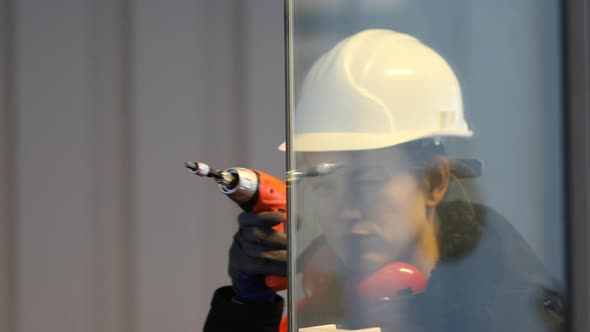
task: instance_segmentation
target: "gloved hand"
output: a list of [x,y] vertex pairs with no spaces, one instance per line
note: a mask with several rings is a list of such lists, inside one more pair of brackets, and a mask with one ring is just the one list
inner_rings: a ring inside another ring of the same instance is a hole
[[272,229],[273,226],[285,221],[281,213],[275,212],[266,212],[256,213],[242,212],[238,219],[240,227],[233,240],[229,255],[229,267],[228,271],[231,278],[235,294],[234,300],[241,303],[254,303],[269,302],[275,299],[276,293],[265,285],[264,275],[274,275],[286,277],[287,273],[287,238],[285,234]]

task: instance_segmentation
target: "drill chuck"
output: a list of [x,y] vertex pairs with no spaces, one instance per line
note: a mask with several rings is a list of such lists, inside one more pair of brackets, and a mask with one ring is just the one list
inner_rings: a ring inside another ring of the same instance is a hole
[[188,168],[191,173],[203,177],[209,177],[214,178],[219,185],[222,192],[224,193],[239,205],[241,206],[247,203],[253,199],[257,193],[259,181],[257,173],[250,169],[237,167],[224,170],[217,170],[210,167],[206,164],[198,162],[192,162],[190,161],[185,163],[185,167]]
[[225,172],[229,173],[234,180],[228,185],[224,185],[220,184],[220,187],[223,193],[224,193],[239,205],[241,206],[253,200],[258,192],[259,181],[257,173],[250,169],[246,168],[237,167],[228,169]]

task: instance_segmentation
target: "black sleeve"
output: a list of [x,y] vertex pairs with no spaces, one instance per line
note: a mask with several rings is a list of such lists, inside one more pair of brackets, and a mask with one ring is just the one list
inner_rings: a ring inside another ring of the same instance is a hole
[[257,304],[242,304],[233,301],[234,293],[231,286],[226,286],[216,290],[213,297],[210,310],[203,329],[204,332],[278,332],[281,320],[284,303],[284,299],[277,295],[275,301],[269,303]]

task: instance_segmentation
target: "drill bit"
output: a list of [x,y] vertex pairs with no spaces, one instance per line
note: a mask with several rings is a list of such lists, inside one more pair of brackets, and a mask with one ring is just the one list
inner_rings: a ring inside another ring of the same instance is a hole
[[185,167],[192,173],[199,176],[203,177],[207,177],[214,178],[216,182],[217,182],[225,187],[229,187],[236,184],[238,179],[232,174],[230,172],[222,170],[217,170],[212,168],[208,165],[204,163],[199,162],[185,161]]
[[216,179],[221,178],[221,176],[220,171],[210,168],[207,164],[196,162],[188,161],[186,162],[185,163],[185,167],[192,173],[196,175],[216,178]]

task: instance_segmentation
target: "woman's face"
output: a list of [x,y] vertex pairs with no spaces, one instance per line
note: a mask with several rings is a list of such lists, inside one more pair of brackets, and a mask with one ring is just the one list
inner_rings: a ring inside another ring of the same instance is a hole
[[314,177],[304,177],[299,185],[300,201],[302,209],[299,213],[305,222],[319,222],[329,245],[348,267],[362,273],[370,273],[391,262],[398,261],[406,261],[413,253],[417,239],[427,222],[425,199],[421,184],[416,175],[416,171],[401,151],[388,149],[364,151],[342,152],[303,153],[305,167],[310,167],[325,162],[338,164],[341,168],[336,169],[332,174]]

